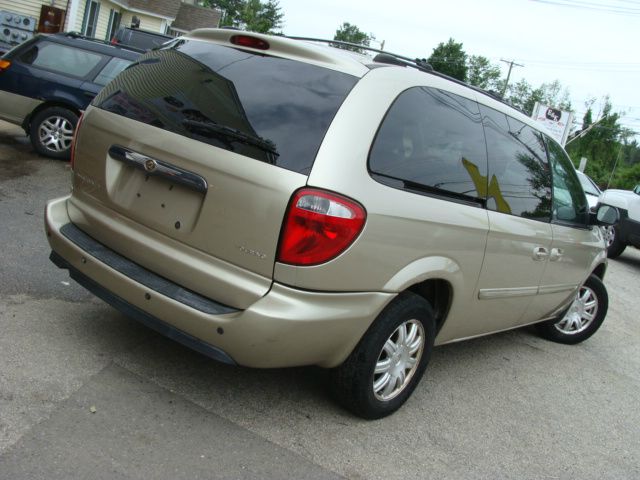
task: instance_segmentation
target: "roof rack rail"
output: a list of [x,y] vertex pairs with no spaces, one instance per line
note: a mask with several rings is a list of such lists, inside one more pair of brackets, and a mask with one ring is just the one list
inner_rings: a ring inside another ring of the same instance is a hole
[[68,37],[73,38],[78,38],[86,40],[93,41],[99,43],[109,43],[104,40],[93,38],[95,37],[90,37],[86,36],[79,32],[75,31],[69,31],[67,32],[62,32],[61,34]]
[[[416,68],[423,71],[429,72],[433,71],[433,69],[426,59],[412,58],[386,51],[348,42],[333,40],[306,37],[286,36],[286,38],[297,40],[309,41],[327,43],[331,45],[351,47],[355,49],[375,52],[379,54],[374,59],[374,61],[379,61],[382,63],[387,63]],[[382,60],[376,60],[376,58],[380,58]]]
[[375,62],[415,68],[419,70],[439,77],[469,88],[477,92],[490,97],[528,116],[529,116],[525,111],[513,105],[504,99],[498,92],[481,88],[437,71],[428,63],[426,59],[412,58],[386,51],[348,42],[333,40],[306,37],[288,36],[284,37],[295,40],[309,41],[325,43],[332,45],[347,46],[362,50],[379,53],[372,59]]
[[507,101],[502,95],[497,92],[493,90],[487,90],[477,86],[472,85],[468,83],[445,74],[434,70],[429,73],[453,82],[466,87],[500,102],[505,105],[510,107],[529,117],[530,116],[527,112],[516,106]]
[[118,44],[114,44],[108,41],[86,36],[78,32],[73,31],[59,33],[62,35],[71,38],[76,38],[94,42],[117,48],[129,50],[137,52],[142,53],[146,52],[146,50],[139,48],[127,45]]

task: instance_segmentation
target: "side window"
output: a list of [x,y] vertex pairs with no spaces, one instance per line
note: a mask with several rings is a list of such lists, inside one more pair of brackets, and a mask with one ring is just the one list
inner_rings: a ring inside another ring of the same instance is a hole
[[540,134],[523,123],[495,110],[480,105],[480,109],[482,113],[487,145],[489,164],[489,180],[487,192],[487,208],[499,212],[544,221],[551,221],[551,173],[549,167],[543,138]]
[[82,78],[94,69],[103,58],[102,55],[75,48],[53,43],[45,42],[41,42],[23,54],[20,58],[22,62],[59,73]]
[[582,226],[586,225],[588,221],[588,204],[583,190],[571,161],[561,146],[551,139],[546,137],[553,177],[553,220],[561,223],[565,223]]
[[384,183],[410,190],[425,191],[475,201],[485,198],[487,166],[485,142],[477,103],[454,94],[432,88],[414,87],[402,93],[391,106],[375,138],[369,157],[369,168],[374,178]]
[[133,62],[132,61],[124,59],[114,57],[103,67],[94,80],[94,83],[104,86],[112,80],[122,71],[129,65]]

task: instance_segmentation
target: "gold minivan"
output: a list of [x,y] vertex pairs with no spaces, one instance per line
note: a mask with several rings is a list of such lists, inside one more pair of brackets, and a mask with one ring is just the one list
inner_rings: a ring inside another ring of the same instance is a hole
[[573,344],[590,337],[604,321],[608,296],[603,283],[607,258],[598,224],[612,221],[618,212],[606,206],[591,214],[573,166],[563,149],[521,113],[488,94],[432,71],[425,63],[383,53],[373,58],[307,41],[227,30],[203,29],[180,38],[141,57],[104,88],[84,114],[74,142],[72,194],[46,205],[46,229],[55,265],[69,270],[72,278],[120,311],[218,361],[257,368],[315,365],[331,369],[332,388],[339,402],[359,416],[378,419],[398,409],[416,388],[435,346],[534,323],[546,339]]

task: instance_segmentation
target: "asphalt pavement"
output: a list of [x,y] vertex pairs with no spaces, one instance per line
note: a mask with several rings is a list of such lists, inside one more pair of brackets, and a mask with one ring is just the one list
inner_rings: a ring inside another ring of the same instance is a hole
[[67,163],[36,156],[22,130],[0,121],[0,388],[0,479],[142,479],[285,478],[582,479],[640,479],[640,291],[640,251],[629,248],[619,259],[610,261],[606,281],[610,297],[609,315],[599,333],[579,346],[564,346],[541,340],[528,328],[436,348],[425,377],[407,404],[393,416],[374,422],[357,419],[335,405],[326,393],[324,371],[314,368],[255,370],[219,364],[159,335],[124,316],[83,290],[48,260],[49,250],[43,231],[44,201],[68,193],[70,172]]

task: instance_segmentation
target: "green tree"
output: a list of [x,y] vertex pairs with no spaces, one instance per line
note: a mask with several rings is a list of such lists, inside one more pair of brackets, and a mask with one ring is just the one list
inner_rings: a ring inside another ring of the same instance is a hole
[[278,33],[282,26],[282,22],[284,15],[277,0],[269,0],[265,1],[257,0],[204,0],[204,5],[210,7],[219,9],[222,13],[220,26],[229,26],[259,33]]
[[554,80],[553,82],[547,83],[543,83],[540,88],[541,102],[568,111],[572,110],[570,95],[568,88],[562,86],[558,80]]
[[[333,39],[339,41],[351,43],[368,47],[370,46],[370,42],[373,38],[373,35],[367,34],[361,31],[357,26],[344,21],[343,24],[337,29]],[[355,47],[336,45],[337,47],[363,53],[363,50]]]
[[592,114],[593,116],[591,107],[588,107],[583,117],[582,128],[583,131],[589,128],[593,123]]
[[616,170],[616,174],[611,185],[612,187],[630,190],[640,183],[640,161],[630,165],[623,165]]
[[564,110],[572,111],[568,88],[563,88],[558,80],[549,83],[545,83],[535,88],[524,79],[518,82],[510,84],[505,95],[505,99],[510,103],[523,111],[528,115],[531,115],[536,102],[538,102]]
[[466,81],[468,72],[467,59],[467,55],[463,49],[463,44],[455,42],[451,37],[447,43],[440,43],[433,51],[428,61],[435,70],[462,81]]
[[582,157],[586,157],[588,161],[585,172],[595,180],[601,187],[606,186],[617,162],[619,166],[615,169],[624,171],[626,162],[620,158],[624,150],[624,136],[629,134],[624,131],[619,122],[620,115],[612,110],[612,105],[609,98],[605,98],[601,116],[593,128],[567,146],[567,150],[576,166]]
[[467,82],[472,85],[487,90],[499,90],[501,73],[499,66],[492,64],[486,57],[477,55],[468,56],[467,63]]

